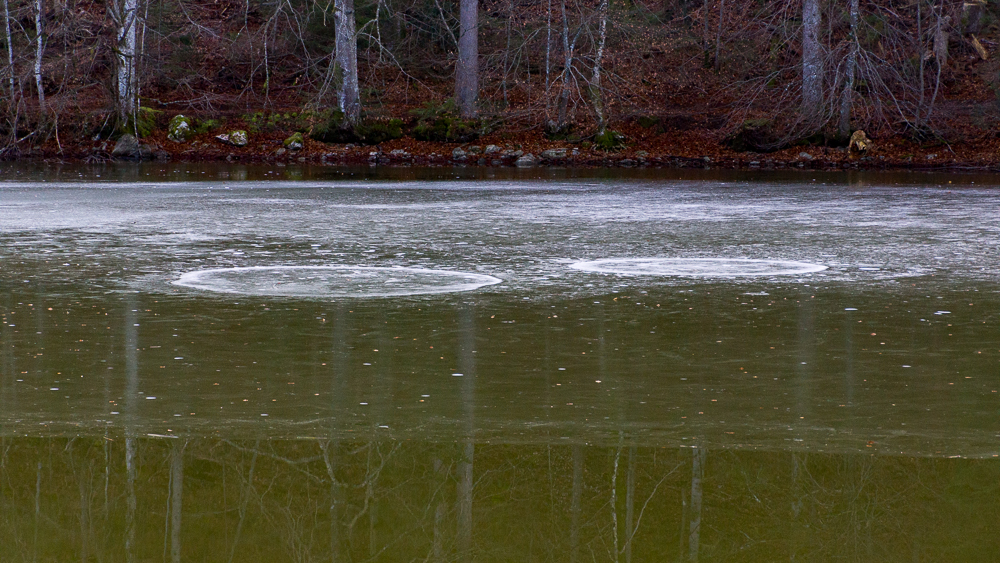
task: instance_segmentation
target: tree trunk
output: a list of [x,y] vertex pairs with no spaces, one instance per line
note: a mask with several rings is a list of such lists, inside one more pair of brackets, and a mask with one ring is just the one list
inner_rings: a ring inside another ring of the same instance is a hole
[[9,4],[8,0],[3,0],[4,15],[5,23],[5,38],[7,49],[8,58],[9,86],[10,90],[8,100],[10,104],[13,101],[15,89],[15,79],[12,40],[10,21]]
[[803,115],[811,125],[816,125],[820,114],[823,100],[823,69],[822,52],[819,37],[821,21],[820,0],[804,0],[803,9],[803,50],[802,105]]
[[599,7],[599,36],[592,77],[590,87],[591,99],[597,119],[598,132],[603,133],[606,128],[606,118],[603,105],[603,93],[601,87],[601,68],[606,39],[607,18],[608,10],[608,0],[601,0]]
[[575,44],[575,39],[571,42],[569,36],[569,29],[566,5],[566,0],[561,0],[562,32],[562,37],[564,61],[564,67],[562,75],[562,87],[558,104],[557,113],[557,128],[560,130],[565,129],[568,124],[568,105],[571,85],[573,78],[572,72]]
[[[546,115],[550,108],[549,101],[551,62],[551,50],[552,20],[552,0],[547,0],[546,23],[546,41],[545,64],[545,81],[546,103]],[[4,1],[6,6],[6,0]]]
[[859,0],[850,0],[849,9],[850,31],[849,39],[850,43],[845,71],[845,83],[841,101],[839,131],[840,137],[847,139],[851,133],[851,117],[853,102],[853,92],[855,85],[855,75],[859,45],[857,39],[857,32],[859,13]]
[[477,116],[478,79],[478,0],[461,0],[460,7],[460,34],[458,38],[458,58],[456,72],[456,78],[455,97],[461,117],[469,119]]
[[45,12],[44,0],[35,0],[35,7],[36,48],[35,56],[34,73],[39,105],[39,112],[44,113],[46,109],[46,102],[43,84],[42,61],[44,53],[45,41],[44,16]]
[[344,114],[344,127],[358,125],[361,110],[357,64],[357,44],[355,22],[354,0],[335,0],[336,35],[335,54],[335,59],[337,78],[337,90],[339,110]]
[[117,111],[120,121],[124,123],[133,115],[138,108],[138,78],[136,69],[137,57],[137,29],[140,24],[138,0],[122,0],[113,7],[115,20],[118,26],[116,46],[117,80],[116,79]]
[[720,69],[721,45],[721,41],[725,11],[725,0],[720,0],[719,17],[715,46],[715,52],[713,64],[714,70],[718,75]]

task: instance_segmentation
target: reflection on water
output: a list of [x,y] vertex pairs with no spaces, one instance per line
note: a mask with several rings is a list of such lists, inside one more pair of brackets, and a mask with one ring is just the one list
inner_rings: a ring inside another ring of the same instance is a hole
[[5,438],[0,463],[0,543],[20,549],[24,560],[55,561],[509,561],[773,561],[777,560],[922,561],[989,560],[999,547],[990,517],[999,500],[1000,465],[992,461],[919,459],[891,456],[742,451],[572,444],[503,445],[406,441],[138,439],[113,434],[95,438]]
[[940,288],[926,281],[875,294],[811,284],[757,285],[704,284],[695,289],[658,288],[623,290],[580,299],[539,301],[480,295],[334,303],[266,299],[218,301],[189,296],[118,294],[77,297],[23,291],[0,294],[5,309],[0,327],[0,420],[7,435],[124,431],[130,436],[221,433],[229,437],[365,439],[416,439],[533,442],[565,439],[613,445],[621,434],[644,445],[686,445],[698,440],[710,446],[977,457],[995,457],[1000,433],[995,312],[1000,309],[998,293]]
[[[622,178],[565,171],[297,169],[304,182],[275,181],[271,168],[75,168],[50,174],[18,168],[15,182],[0,185],[0,542],[14,561],[775,561],[988,561],[997,550],[989,516],[998,500],[1000,254],[996,254],[1000,204],[979,175],[964,177],[965,190],[937,189],[938,177],[905,177],[906,188],[865,185],[891,177],[731,173],[630,171]],[[409,271],[411,278],[372,276],[368,285],[455,283],[419,277],[429,270],[469,273],[461,280],[504,280],[458,293],[388,295],[355,287],[337,294],[205,291],[173,284],[186,272],[296,272],[295,284],[345,285],[344,280],[299,278],[332,267],[371,272]],[[604,260],[647,267],[679,258],[695,265],[805,263],[816,268],[738,278],[696,278],[583,271],[571,265]]]

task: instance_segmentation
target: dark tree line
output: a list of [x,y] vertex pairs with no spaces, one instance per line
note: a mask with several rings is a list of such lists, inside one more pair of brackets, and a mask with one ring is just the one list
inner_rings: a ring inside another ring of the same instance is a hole
[[[928,137],[942,134],[948,119],[964,112],[985,128],[995,125],[995,101],[1000,88],[996,65],[989,60],[998,27],[996,9],[982,0],[220,0],[205,2],[184,0],[3,0],[4,25],[0,69],[2,147],[16,148],[72,134],[130,130],[142,136],[143,111],[194,112],[207,115],[306,108],[338,111],[345,129],[369,119],[404,116],[416,106],[453,100],[457,118],[502,118],[505,127],[544,128],[554,137],[576,131],[601,133],[622,118],[708,111],[726,116],[725,131],[744,131],[749,148],[766,149],[818,133],[845,139],[853,129]],[[976,93],[957,84],[961,76],[975,78]]]

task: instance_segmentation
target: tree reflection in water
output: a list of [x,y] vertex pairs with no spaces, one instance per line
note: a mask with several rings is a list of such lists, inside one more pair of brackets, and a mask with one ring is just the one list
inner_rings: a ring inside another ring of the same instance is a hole
[[[903,457],[743,451],[696,448],[608,447],[565,445],[393,442],[350,442],[341,440],[235,441],[208,438],[170,439],[110,435],[106,437],[4,438],[0,471],[0,543],[25,560],[52,561],[88,560],[377,561],[526,561],[689,560],[764,561],[792,558],[814,561],[982,560],[999,547],[987,517],[998,503],[1000,467],[995,461],[918,459]],[[106,511],[99,468],[106,465],[108,473]],[[618,503],[609,502],[608,483],[616,483]],[[624,466],[624,478],[615,479],[616,460]],[[687,510],[678,501],[685,491]]]

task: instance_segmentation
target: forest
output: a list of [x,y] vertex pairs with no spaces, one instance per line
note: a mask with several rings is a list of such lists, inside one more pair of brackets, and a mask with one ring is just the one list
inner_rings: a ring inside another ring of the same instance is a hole
[[[985,0],[353,0],[3,0],[4,24],[0,65],[0,156],[5,159],[37,158],[102,162],[114,157],[195,160],[297,160],[301,161],[513,164],[558,163],[635,166],[997,167],[1000,82],[995,52],[1000,41],[1000,7]],[[847,148],[852,134],[862,129],[870,140],[866,146]]]

